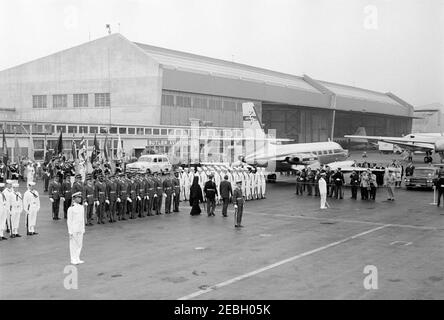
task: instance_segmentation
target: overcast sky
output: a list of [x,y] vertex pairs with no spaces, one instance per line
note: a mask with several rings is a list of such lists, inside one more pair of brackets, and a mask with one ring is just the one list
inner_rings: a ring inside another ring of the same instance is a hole
[[314,78],[356,86],[384,92],[391,91],[415,106],[439,102],[444,104],[444,0],[169,0],[0,0],[0,71],[13,66],[107,35],[105,24],[111,24],[112,32],[119,32],[132,41],[223,59],[298,75],[307,74]]

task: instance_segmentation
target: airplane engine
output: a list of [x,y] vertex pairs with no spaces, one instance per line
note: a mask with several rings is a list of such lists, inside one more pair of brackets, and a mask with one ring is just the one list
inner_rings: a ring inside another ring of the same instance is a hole
[[309,164],[313,162],[318,160],[318,157],[314,156],[291,156],[285,158],[285,162],[289,163],[290,164]]

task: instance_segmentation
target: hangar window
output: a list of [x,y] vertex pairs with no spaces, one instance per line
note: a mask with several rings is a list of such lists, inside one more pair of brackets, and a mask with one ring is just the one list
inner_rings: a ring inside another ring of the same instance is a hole
[[74,94],[73,97],[73,105],[75,108],[79,108],[88,107],[88,94]]
[[161,135],[167,135],[167,129],[161,129]]
[[159,131],[161,131],[157,128],[155,129],[153,129],[153,135],[159,135],[160,134]]
[[95,107],[109,107],[110,105],[110,93],[96,93],[95,96]]
[[224,110],[235,111],[236,109],[236,103],[233,101],[231,101],[225,100],[223,104],[223,106]]
[[128,128],[128,134],[135,134],[135,128]]
[[150,128],[145,128],[145,135],[151,135],[152,133],[152,129]]
[[144,135],[144,128],[137,128],[137,135]]
[[187,108],[191,107],[191,97],[177,95],[179,96],[176,97],[177,101],[177,106],[183,107],[187,107]]
[[193,106],[197,108],[201,108],[206,109],[207,107],[208,102],[206,98],[195,97],[193,100]]
[[119,134],[126,134],[127,130],[127,128],[125,127],[120,127],[119,130]]
[[163,94],[162,97],[162,105],[167,106],[174,106],[174,96],[172,95],[167,94]]
[[53,108],[67,108],[67,95],[65,94],[61,94],[63,95],[53,95]]
[[45,95],[33,95],[33,108],[47,108],[47,96]]
[[94,126],[90,126],[89,131],[90,134],[94,133],[98,133],[98,127]]
[[56,126],[56,132],[59,133],[59,132],[66,133],[66,126]]
[[79,133],[88,133],[88,127],[86,126],[79,126]]
[[68,126],[68,133],[77,133],[77,126]]
[[110,134],[117,134],[117,127],[111,127],[110,130]]
[[218,110],[222,109],[222,101],[220,100],[214,99],[210,99],[209,102],[209,108],[211,109]]

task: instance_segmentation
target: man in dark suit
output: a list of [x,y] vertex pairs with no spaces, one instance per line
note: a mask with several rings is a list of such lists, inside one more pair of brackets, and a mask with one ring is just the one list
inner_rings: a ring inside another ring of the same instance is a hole
[[228,181],[228,175],[226,175],[225,174],[223,182],[222,180],[219,187],[220,193],[220,195],[223,201],[222,213],[223,217],[227,217],[227,210],[230,198],[231,198],[233,193],[232,190],[232,186],[230,181]]

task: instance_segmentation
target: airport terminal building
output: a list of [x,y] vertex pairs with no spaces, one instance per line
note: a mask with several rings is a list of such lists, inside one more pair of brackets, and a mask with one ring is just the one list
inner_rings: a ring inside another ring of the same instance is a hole
[[[137,156],[148,149],[161,153],[168,153],[173,160],[232,162],[244,153],[242,103],[253,102],[265,131],[275,128],[276,138],[288,138],[298,142],[310,142],[325,141],[331,137],[334,125],[334,140],[341,142],[345,134],[353,134],[358,127],[365,127],[367,135],[381,135],[400,136],[412,130],[413,106],[391,93],[382,93],[314,79],[306,75],[301,77],[222,60],[132,42],[118,33],[107,36],[0,72],[0,127],[5,130],[10,154],[15,158],[28,155],[32,142],[35,159],[42,160],[45,148],[53,148],[61,130],[64,138],[64,148],[69,155],[72,140],[79,141],[83,135],[91,146],[95,134],[102,144],[107,134],[111,152],[116,154],[118,135],[123,141],[127,155]],[[199,159],[191,159],[193,143],[199,150]]]

